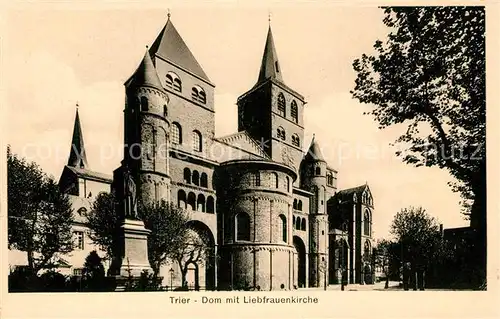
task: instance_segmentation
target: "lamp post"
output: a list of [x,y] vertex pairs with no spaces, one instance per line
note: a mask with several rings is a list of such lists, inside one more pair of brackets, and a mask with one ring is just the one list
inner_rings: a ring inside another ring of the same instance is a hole
[[169,273],[170,271],[170,286],[172,292],[173,290],[173,278],[174,272],[173,268],[170,268]]

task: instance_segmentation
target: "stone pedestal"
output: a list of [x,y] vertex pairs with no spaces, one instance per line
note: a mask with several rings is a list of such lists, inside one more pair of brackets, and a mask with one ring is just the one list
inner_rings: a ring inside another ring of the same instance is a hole
[[121,227],[123,234],[123,254],[120,268],[117,275],[125,277],[131,276],[136,277],[140,276],[143,271],[152,272],[148,258],[148,252],[147,241],[150,231],[145,228],[143,221],[137,220],[125,219],[125,220]]

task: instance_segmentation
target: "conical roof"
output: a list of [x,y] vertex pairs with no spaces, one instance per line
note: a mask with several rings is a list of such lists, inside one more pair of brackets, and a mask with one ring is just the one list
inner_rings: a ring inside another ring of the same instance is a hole
[[178,66],[209,82],[210,81],[208,77],[174,26],[169,18],[166,24],[153,43],[150,49],[150,53],[152,56],[157,55],[166,60],[169,61]]
[[320,161],[326,162],[322,154],[321,149],[318,143],[315,139],[314,135],[306,155],[305,156],[305,160]]
[[139,86],[144,86],[142,85],[151,86],[159,89],[163,89],[162,85],[155,68],[148,50],[147,50],[141,63],[132,76],[126,81],[125,85],[126,87]]
[[282,74],[277,55],[274,43],[271,27],[269,26],[267,37],[260,69],[258,81],[257,83],[260,83],[270,78],[272,78],[283,82]]
[[79,117],[78,109],[77,108],[75,119],[70,153],[67,165],[72,167],[83,168],[88,168],[88,164],[86,156],[83,137],[82,130]]

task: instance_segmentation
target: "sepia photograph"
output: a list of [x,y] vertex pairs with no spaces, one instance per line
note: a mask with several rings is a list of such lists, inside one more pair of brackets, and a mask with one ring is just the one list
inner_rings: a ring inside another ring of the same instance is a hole
[[[6,241],[2,248],[8,260],[5,273],[9,294],[162,292],[168,303],[188,303],[186,292],[199,303],[317,303],[309,292],[372,291],[410,293],[405,291],[487,291],[486,118],[486,8],[482,6],[367,6],[294,4],[241,7],[231,2],[217,5],[206,3],[195,6],[104,6],[99,10],[37,5],[13,6],[5,16],[4,65],[9,67],[4,85],[6,172]],[[216,292],[249,292],[240,300],[219,298]],[[263,291],[301,293],[277,298]]]

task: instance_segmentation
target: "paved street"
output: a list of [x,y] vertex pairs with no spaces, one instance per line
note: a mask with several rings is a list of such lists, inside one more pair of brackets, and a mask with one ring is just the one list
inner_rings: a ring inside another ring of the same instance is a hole
[[[385,282],[381,282],[370,285],[350,284],[345,287],[345,291],[390,291],[399,290],[399,282],[391,281],[389,284],[389,289],[384,289]],[[329,285],[327,288],[328,291],[341,291],[341,285]],[[316,291],[325,289],[322,286],[321,288],[302,288],[298,290],[314,290]]]

